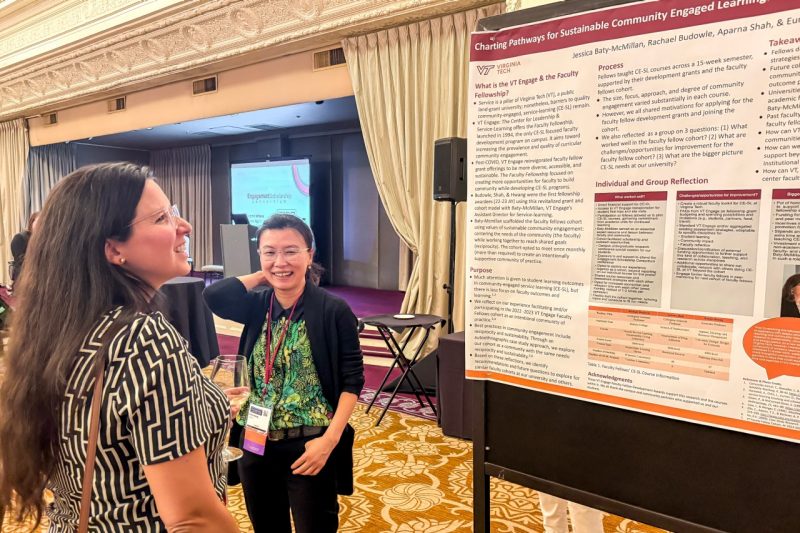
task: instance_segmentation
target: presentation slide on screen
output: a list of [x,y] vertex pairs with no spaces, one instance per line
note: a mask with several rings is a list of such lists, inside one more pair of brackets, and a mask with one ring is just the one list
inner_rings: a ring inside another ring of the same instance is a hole
[[800,285],[800,214],[800,0],[662,0],[628,5],[491,32],[473,33],[471,44],[469,130],[470,191],[468,213],[467,376],[800,443]]
[[247,214],[250,224],[258,227],[270,216],[277,213],[285,213],[295,215],[310,225],[310,196],[309,192],[310,176],[309,159],[299,159],[295,160],[281,160],[236,164],[231,164],[231,213],[236,214]]

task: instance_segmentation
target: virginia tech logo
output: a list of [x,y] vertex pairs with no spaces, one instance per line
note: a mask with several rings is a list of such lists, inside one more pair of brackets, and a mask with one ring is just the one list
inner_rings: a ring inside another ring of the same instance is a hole
[[489,74],[495,66],[496,65],[478,65],[477,68],[479,74],[484,76]]

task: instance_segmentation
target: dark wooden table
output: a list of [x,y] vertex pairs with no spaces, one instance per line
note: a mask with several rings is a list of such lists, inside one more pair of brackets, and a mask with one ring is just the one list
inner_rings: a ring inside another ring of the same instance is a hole
[[166,301],[167,318],[184,338],[188,340],[191,353],[198,361],[201,367],[207,366],[212,359],[219,355],[219,348],[212,313],[205,303],[202,293],[206,283],[201,279],[192,277],[177,277],[164,284],[160,290]]
[[[366,411],[368,413],[380,394],[396,365],[403,371],[401,377],[397,381],[388,401],[376,423],[376,428],[380,423],[403,382],[406,380],[420,403],[421,407],[425,407],[419,392],[424,395],[435,415],[437,411],[424,388],[419,378],[412,367],[417,360],[433,328],[444,325],[445,321],[442,317],[428,314],[409,315],[408,318],[396,318],[401,315],[384,314],[366,317],[361,319],[364,324],[376,327],[387,346],[394,359],[376,392]],[[405,354],[409,341],[420,327],[425,330],[424,337],[410,358]],[[397,341],[391,331],[400,332],[408,328],[411,328],[402,344]]]

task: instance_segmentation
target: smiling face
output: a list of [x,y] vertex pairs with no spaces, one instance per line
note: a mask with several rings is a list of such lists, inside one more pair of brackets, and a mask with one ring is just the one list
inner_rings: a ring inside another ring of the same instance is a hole
[[157,184],[152,180],[147,180],[132,221],[130,238],[123,242],[109,239],[106,246],[106,254],[109,261],[121,267],[156,289],[172,278],[187,274],[190,269],[184,238],[192,232],[191,225],[185,220],[170,213],[171,203]]
[[313,251],[309,250],[309,246],[297,230],[290,228],[283,229],[270,229],[262,231],[259,242],[259,248],[262,271],[278,295],[299,296],[305,286],[306,274],[313,260]]

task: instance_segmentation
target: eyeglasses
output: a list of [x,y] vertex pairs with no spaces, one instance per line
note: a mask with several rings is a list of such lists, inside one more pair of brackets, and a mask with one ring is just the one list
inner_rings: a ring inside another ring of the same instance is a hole
[[299,258],[301,254],[310,250],[310,248],[287,248],[289,249],[279,250],[270,249],[256,250],[263,261],[272,262],[276,260],[280,254],[282,255],[286,261],[291,262]]
[[169,207],[161,209],[133,220],[128,226],[128,228],[145,220],[153,218],[153,221],[157,224],[169,223],[173,227],[177,227],[178,221],[181,217],[179,209],[176,204]]

